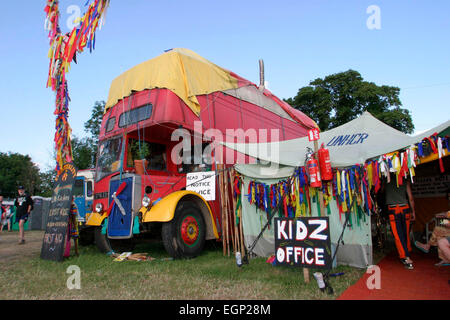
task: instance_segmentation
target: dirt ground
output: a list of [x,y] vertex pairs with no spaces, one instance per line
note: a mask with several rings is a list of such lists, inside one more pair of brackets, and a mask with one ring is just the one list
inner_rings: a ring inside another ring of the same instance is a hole
[[0,262],[6,262],[18,260],[27,257],[38,257],[40,254],[43,239],[44,235],[44,231],[25,231],[25,239],[26,241],[24,245],[18,245],[18,231],[13,231],[9,232],[4,230],[0,234]]

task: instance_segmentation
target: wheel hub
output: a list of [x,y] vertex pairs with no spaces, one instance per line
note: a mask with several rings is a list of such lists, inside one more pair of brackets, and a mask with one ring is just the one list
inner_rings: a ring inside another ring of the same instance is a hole
[[199,228],[197,220],[193,217],[192,216],[188,216],[182,221],[181,228],[181,236],[183,240],[187,245],[191,245],[195,243],[197,240],[199,236]]

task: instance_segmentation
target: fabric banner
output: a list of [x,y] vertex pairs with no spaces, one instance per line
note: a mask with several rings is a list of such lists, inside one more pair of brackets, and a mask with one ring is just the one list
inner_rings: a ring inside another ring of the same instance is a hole
[[[360,226],[356,225],[352,228],[346,228],[343,238],[345,244],[339,247],[337,255],[337,264],[347,265],[360,268],[365,268],[373,262],[370,217],[365,214],[365,220],[361,221]],[[254,179],[244,176],[242,188],[242,209],[245,244],[247,248],[252,245],[267,221],[267,213],[258,209],[255,205],[250,204],[246,199],[249,183]],[[272,222],[263,234],[259,241],[257,242],[253,251],[257,256],[267,257],[275,254],[275,243],[274,226]],[[329,202],[331,214],[329,216],[331,243],[335,249],[343,228],[344,216],[340,217],[338,208],[335,201]],[[270,185],[278,182],[289,175],[275,179],[262,179],[256,180]],[[318,216],[318,212],[316,202],[311,206],[312,212],[312,216]],[[282,213],[274,215],[281,218]],[[285,172],[288,172],[287,168],[282,168]],[[252,169],[256,170],[256,166]]]

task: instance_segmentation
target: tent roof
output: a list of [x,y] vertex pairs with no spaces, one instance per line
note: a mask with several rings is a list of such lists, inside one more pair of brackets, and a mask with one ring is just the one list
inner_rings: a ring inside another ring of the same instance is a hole
[[[320,133],[319,147],[323,143],[329,150],[332,167],[345,167],[364,162],[369,159],[407,147],[420,141],[436,132],[438,133],[447,129],[450,125],[450,120],[419,135],[411,136],[405,134],[385,124],[371,115],[369,112],[364,112],[360,117],[333,129]],[[313,142],[309,141],[308,137],[304,137],[296,139],[283,141],[278,143],[246,144],[222,143],[227,147],[261,160],[292,166],[303,166],[305,159],[308,147],[313,149]]]

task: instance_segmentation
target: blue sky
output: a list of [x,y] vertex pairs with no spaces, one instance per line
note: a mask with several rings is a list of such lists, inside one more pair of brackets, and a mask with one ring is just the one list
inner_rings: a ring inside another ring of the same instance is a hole
[[[74,135],[85,136],[83,125],[88,119],[95,101],[106,100],[111,81],[121,73],[139,63],[157,56],[170,48],[180,47],[189,48],[220,66],[226,68],[255,83],[259,83],[258,60],[264,58],[267,82],[271,91],[281,98],[294,97],[300,88],[317,78],[350,69],[358,70],[365,80],[381,85],[400,86],[402,106],[410,110],[417,131],[428,129],[449,119],[450,83],[450,0],[426,0],[372,0],[256,1],[171,0],[157,1],[135,0],[111,0],[105,27],[97,32],[96,50],[91,54],[87,51],[78,56],[78,64],[73,64],[68,76],[69,91],[71,99],[69,119]],[[53,166],[52,157],[54,129],[54,93],[45,87],[49,62],[47,55],[49,43],[44,26],[45,14],[43,10],[46,0],[1,1],[0,38],[0,116],[0,152],[16,152],[29,155],[43,169]],[[66,23],[72,15],[66,11],[70,5],[78,5],[84,13],[85,0],[61,0],[61,26],[64,32],[68,31]],[[371,4],[380,8],[380,29],[369,30],[366,23],[371,15],[366,12]]]

